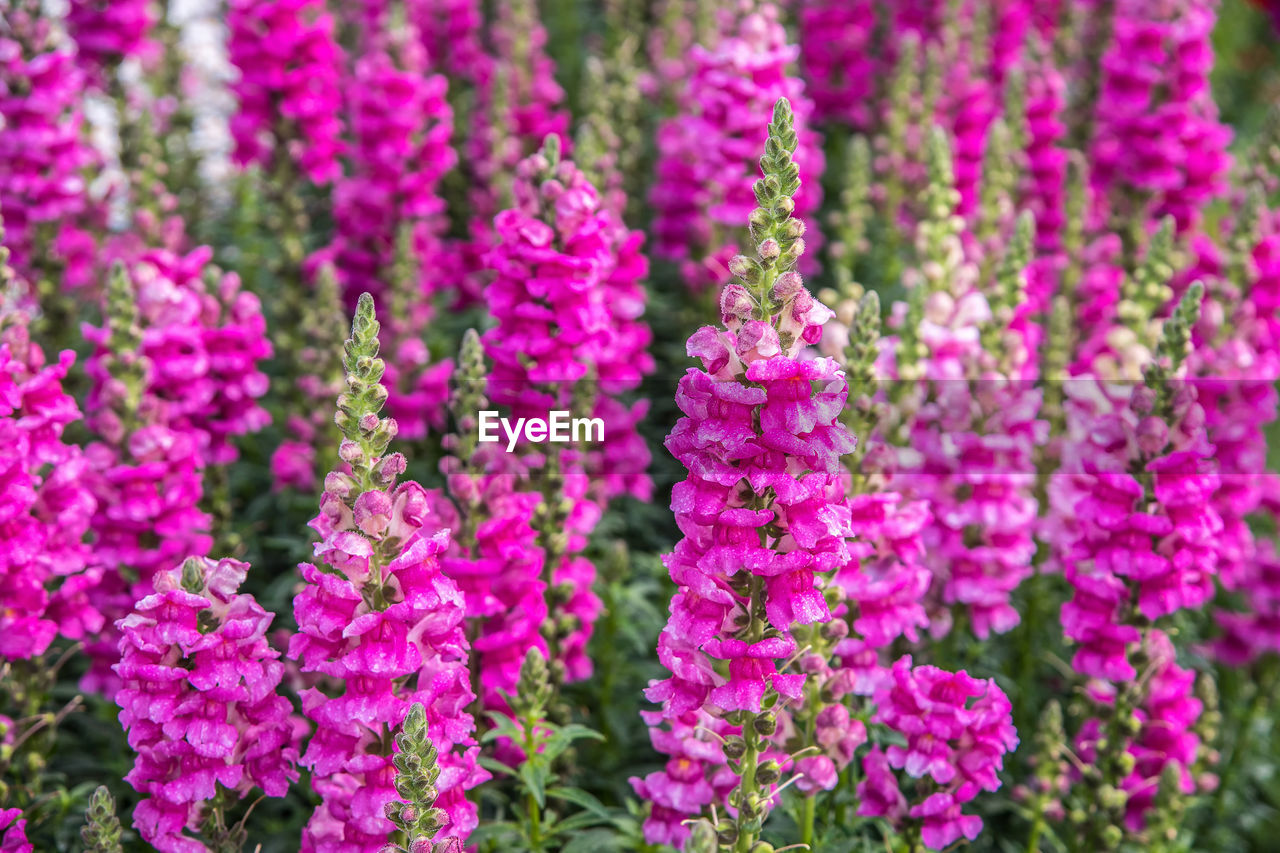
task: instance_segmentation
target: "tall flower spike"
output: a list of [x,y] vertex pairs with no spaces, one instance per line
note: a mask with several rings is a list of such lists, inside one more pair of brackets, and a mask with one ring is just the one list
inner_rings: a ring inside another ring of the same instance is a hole
[[[726,803],[737,812],[722,836],[734,851],[751,851],[761,832],[785,756],[774,742],[785,703],[801,701],[808,676],[784,670],[799,648],[792,626],[827,622],[831,617],[817,577],[847,562],[852,520],[844,499],[841,459],[856,442],[838,421],[847,393],[844,377],[832,359],[800,357],[805,346],[818,343],[832,312],[810,296],[794,266],[804,250],[804,225],[792,216],[800,181],[791,155],[798,143],[791,106],[782,98],[775,105],[754,194],[759,206],[748,215],[756,257],[735,256],[720,305],[726,331],[704,326],[689,339],[687,352],[703,361],[703,369],[690,368],[680,382],[676,399],[684,414],[667,438],[666,447],[690,472],[672,491],[672,509],[685,536],[664,561],[678,587],[657,653],[671,677],[650,683],[646,697],[663,705],[660,714],[649,715],[655,746],[672,757],[665,770],[631,781],[637,793],[654,804],[644,829],[648,841],[681,844],[690,836],[686,820]],[[706,739],[703,732],[719,737],[723,750]]]
[[695,291],[727,281],[727,261],[743,247],[742,223],[752,209],[750,156],[764,141],[757,117],[783,97],[794,107],[793,128],[798,137],[798,158],[806,176],[806,186],[795,199],[797,218],[814,214],[821,202],[820,179],[824,166],[821,144],[807,122],[812,109],[800,80],[789,75],[789,67],[797,52],[781,22],[777,5],[763,2],[755,12],[751,3],[725,11],[725,23],[732,31],[710,44],[694,47],[690,54],[690,68],[683,81],[678,115],[661,123],[657,134],[658,158],[651,201],[656,213],[654,220],[655,250],[660,256],[681,262],[685,282]]
[[502,692],[515,689],[525,648],[547,648],[539,630],[546,618],[548,605],[542,569],[545,554],[536,546],[537,534],[532,525],[542,497],[525,480],[519,460],[509,456],[498,445],[478,444],[477,413],[490,408],[486,396],[488,368],[480,336],[473,330],[466,331],[460,348],[451,404],[455,431],[444,439],[449,454],[441,463],[449,498],[438,501],[439,526],[452,529],[450,548],[440,561],[444,572],[457,583],[463,595],[472,638],[472,668],[474,683],[486,711],[508,708]]
[[396,796],[392,738],[416,702],[424,707],[430,740],[438,747],[441,770],[436,807],[446,813],[448,841],[459,845],[476,826],[476,810],[464,794],[488,776],[477,767],[472,719],[465,709],[472,700],[462,593],[442,571],[439,560],[449,547],[449,530],[435,531],[428,492],[415,482],[396,483],[406,466],[403,455],[387,452],[397,430],[395,419],[378,415],[387,399],[372,296],[361,295],[343,357],[347,388],[339,397],[335,421],[342,433],[338,468],[327,475],[319,514],[310,524],[322,539],[314,546],[317,563],[299,566],[306,583],[293,601],[299,631],[290,639],[289,657],[300,662],[302,671],[326,675],[342,686],[335,696],[314,688],[301,691],[303,712],[317,727],[300,763],[309,768],[321,802],[303,832],[302,850],[308,853],[373,852],[383,848],[395,826],[387,809]]
[[389,484],[384,472],[375,472],[376,463],[382,459],[397,431],[396,421],[378,416],[388,397],[388,392],[381,382],[386,365],[378,356],[380,347],[378,336],[381,326],[375,317],[373,297],[366,293],[359,298],[352,326],[351,337],[344,343],[344,362],[347,390],[338,397],[335,423],[351,446],[344,450],[342,457],[350,466],[359,494]]
[[0,519],[0,662],[42,656],[57,634],[78,640],[100,629],[103,618],[88,596],[101,571],[92,550],[84,540],[96,505],[90,488],[88,459],[78,446],[64,439],[65,428],[82,416],[73,398],[63,390],[63,383],[74,362],[74,353],[62,352],[53,363],[46,363],[44,351],[31,337],[25,307],[4,290],[13,286],[6,250],[0,246]]

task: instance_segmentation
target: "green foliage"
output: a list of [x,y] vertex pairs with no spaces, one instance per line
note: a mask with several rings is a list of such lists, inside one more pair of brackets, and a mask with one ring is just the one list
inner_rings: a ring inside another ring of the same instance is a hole
[[[555,766],[567,758],[575,743],[584,740],[603,740],[603,735],[579,723],[557,724],[549,718],[549,706],[556,694],[545,658],[537,649],[530,649],[524,660],[515,692],[502,694],[512,713],[490,712],[491,727],[483,737],[483,743],[509,742],[508,749],[518,752],[518,760],[509,764],[494,758],[482,758],[481,763],[494,774],[512,782],[516,791],[512,802],[522,802],[524,807],[509,819],[486,820],[469,839],[483,850],[532,852],[582,850],[583,832],[598,830],[588,836],[604,850],[620,849],[618,835],[638,835],[638,822],[622,810],[606,808],[596,796],[581,788],[563,785]],[[614,830],[606,834],[601,828]]]

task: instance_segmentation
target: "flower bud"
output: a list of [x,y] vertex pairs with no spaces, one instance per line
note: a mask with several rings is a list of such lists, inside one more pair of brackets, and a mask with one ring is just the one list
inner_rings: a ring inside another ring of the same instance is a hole
[[770,758],[758,767],[756,777],[759,782],[764,785],[772,785],[777,783],[781,777],[781,771],[777,761]]
[[725,286],[721,296],[721,312],[727,323],[729,318],[749,319],[756,306],[755,301],[748,290],[739,283],[731,282]]
[[781,252],[778,242],[772,238],[768,238],[759,245],[758,250],[759,256],[764,260],[772,260],[778,258]]
[[776,715],[769,713],[765,713],[756,716],[752,722],[753,728],[758,735],[765,736],[771,736],[777,731],[777,722]]
[[1135,434],[1138,447],[1144,454],[1157,454],[1167,445],[1169,438],[1169,431],[1168,426],[1163,419],[1153,416],[1147,416],[1141,420],[1137,426]]
[[784,302],[805,291],[802,277],[796,271],[789,271],[778,277],[771,293],[772,298],[779,302]]
[[361,446],[356,442],[348,439],[344,439],[339,446],[339,457],[345,462],[349,464],[354,464],[360,460],[363,454]]

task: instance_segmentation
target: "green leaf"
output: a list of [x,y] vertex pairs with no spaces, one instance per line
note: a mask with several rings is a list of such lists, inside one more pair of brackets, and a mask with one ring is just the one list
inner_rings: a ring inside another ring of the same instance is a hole
[[603,818],[589,813],[579,813],[555,824],[549,828],[549,834],[556,835],[572,832],[576,832],[609,822],[607,816]]
[[580,833],[565,844],[561,849],[561,853],[597,853],[601,851],[615,851],[624,849],[626,839],[611,831],[602,829]]
[[481,756],[476,760],[480,766],[492,772],[508,776],[514,776],[515,772],[513,768],[497,760],[487,756]]
[[610,819],[610,814],[607,808],[593,795],[586,791],[579,788],[563,787],[556,787],[547,790],[546,795],[550,798],[568,801],[583,808],[602,819]]
[[489,841],[505,840],[510,839],[502,849],[511,849],[511,842],[520,837],[521,829],[518,824],[510,821],[493,821],[485,820],[467,838],[468,845],[480,845]]
[[545,808],[546,796],[546,789],[550,774],[549,766],[541,762],[524,762],[517,770],[517,775],[527,792],[533,796],[539,808]]
[[604,736],[599,732],[579,724],[571,724],[561,727],[555,727],[550,736],[547,737],[544,749],[542,754],[547,762],[552,762],[562,754],[575,741],[585,739],[604,740]]

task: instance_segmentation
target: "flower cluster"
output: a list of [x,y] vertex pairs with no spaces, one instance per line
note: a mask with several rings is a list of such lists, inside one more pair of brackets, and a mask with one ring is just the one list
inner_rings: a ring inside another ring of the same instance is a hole
[[63,352],[55,364],[46,364],[42,349],[30,339],[24,315],[0,316],[0,590],[0,659],[31,658],[43,654],[57,634],[78,640],[100,629],[103,619],[87,595],[97,576],[85,538],[96,504],[87,484],[88,463],[81,449],[62,439],[66,426],[80,418],[80,411],[62,384],[75,359],[71,352]]
[[428,530],[429,495],[415,482],[395,483],[406,466],[403,455],[386,452],[397,431],[395,420],[377,416],[386,399],[372,298],[364,294],[359,302],[344,360],[348,388],[338,401],[337,422],[345,437],[340,448],[341,467],[327,476],[319,514],[311,524],[322,539],[314,546],[319,565],[304,562],[300,568],[306,584],[293,603],[299,631],[290,639],[289,654],[303,669],[337,679],[343,686],[334,696],[314,687],[302,691],[303,711],[317,726],[302,758],[322,801],[303,832],[304,851],[380,851],[394,827],[384,808],[397,797],[390,739],[415,702],[424,705],[431,740],[438,747],[443,771],[436,805],[450,818],[444,833],[462,842],[476,825],[476,810],[464,794],[488,776],[476,764],[472,719],[465,708],[474,699],[467,666],[468,645],[464,632],[464,602],[456,584],[442,573],[438,558],[448,548],[449,532]]
[[117,659],[114,623],[128,613],[134,602],[150,594],[152,577],[190,556],[204,556],[212,546],[210,517],[198,507],[203,494],[201,440],[193,430],[175,428],[169,420],[168,407],[148,391],[155,368],[142,353],[143,338],[136,287],[124,267],[116,267],[107,294],[106,324],[98,330],[87,326],[82,333],[98,347],[86,364],[86,372],[94,382],[86,409],[88,426],[100,438],[85,449],[92,473],[89,481],[98,505],[91,523],[95,562],[102,567],[102,578],[94,594],[107,621],[103,635],[88,649],[95,662],[83,687],[112,695],[119,685],[109,668]]
[[[493,217],[512,200],[512,178],[521,160],[534,153],[549,135],[567,146],[569,117],[563,106],[564,92],[555,79],[554,64],[546,52],[547,33],[531,0],[517,0],[502,4],[492,30],[493,53],[482,59],[466,49],[457,61],[467,56],[471,72],[461,72],[476,88],[470,132],[462,146],[462,161],[469,174],[468,201],[468,239],[455,246],[460,270],[463,301],[477,301],[488,277],[487,254],[499,238]],[[437,22],[427,22],[427,32],[436,32]],[[458,18],[467,17],[459,10]]]
[[[760,11],[740,16],[718,43],[695,46],[690,57],[691,67],[679,98],[680,115],[663,123],[658,130],[657,181],[650,199],[655,209],[655,250],[660,256],[685,262],[682,275],[691,288],[700,289],[729,280],[728,260],[740,249],[743,224],[753,208],[752,190],[753,160],[763,141],[758,116],[767,112],[780,96],[795,104],[798,140],[797,159],[810,179],[795,200],[797,218],[810,217],[821,202],[820,179],[825,165],[820,142],[806,124],[811,110],[800,80],[788,74],[788,66],[796,59],[797,49],[789,44],[775,6],[765,3]],[[810,232],[809,239],[816,249],[816,235]]]
[[447,395],[448,363],[432,364],[422,334],[433,315],[434,299],[446,278],[434,269],[445,255],[442,235],[447,226],[443,201],[437,194],[438,181],[456,164],[457,156],[450,144],[453,122],[443,75],[423,76],[421,48],[410,40],[394,53],[381,50],[361,58],[356,64],[349,92],[353,145],[350,154],[352,173],[338,180],[334,190],[334,213],[337,237],[331,250],[334,266],[349,304],[358,293],[371,292],[397,308],[388,327],[388,349],[393,355],[385,381],[391,393],[387,406],[406,438],[415,439],[443,426],[441,415]]
[[1093,110],[1095,129],[1089,153],[1097,215],[1104,219],[1142,213],[1128,210],[1133,195],[1148,208],[1151,219],[1173,215],[1181,231],[1197,226],[1203,204],[1221,194],[1231,162],[1226,150],[1232,132],[1219,122],[1208,84],[1213,58],[1210,36],[1215,18],[1211,0],[1150,5],[1142,0],[1120,0],[1111,15],[1112,38],[1103,56],[1100,90]]
[[[1008,631],[1019,621],[1010,594],[1030,574],[1035,545],[1032,535],[1038,504],[1033,496],[1035,447],[1044,441],[1045,424],[1037,419],[1042,393],[1021,380],[1030,354],[1025,329],[1020,329],[1013,308],[1023,291],[1032,232],[1025,219],[1002,248],[1005,256],[989,281],[983,281],[980,266],[965,255],[963,220],[955,214],[960,201],[945,136],[936,131],[930,142],[926,215],[916,232],[922,267],[909,273],[910,295],[896,363],[899,378],[924,380],[911,388],[917,397],[901,414],[909,440],[891,484],[909,494],[928,500],[932,518],[924,537],[942,606],[959,605],[977,637]],[[951,612],[935,613],[937,631],[949,629]]]
[[[791,217],[800,180],[791,154],[799,144],[789,104],[782,98],[775,108],[755,193],[759,208],[750,215],[758,259],[736,256],[731,267],[741,280],[726,287],[720,305],[726,329],[703,327],[690,338],[687,352],[703,361],[703,369],[689,369],[679,384],[676,401],[684,413],[665,443],[690,474],[673,489],[672,506],[684,536],[665,561],[677,589],[658,652],[671,677],[652,682],[645,695],[660,704],[671,737],[655,738],[655,744],[680,745],[679,728],[697,726],[699,713],[719,716],[736,711],[740,728],[731,802],[738,808],[737,833],[756,832],[768,799],[756,786],[777,782],[776,773],[759,773],[777,720],[769,710],[778,700],[800,700],[807,676],[779,669],[799,650],[791,628],[830,620],[831,613],[816,580],[849,560],[850,513],[844,502],[840,457],[854,448],[854,439],[838,421],[847,393],[844,376],[831,358],[801,359],[800,350],[818,341],[831,312],[808,293],[793,266],[804,249],[804,224]],[[698,783],[705,794],[710,782],[687,778],[691,764],[667,748],[675,756],[666,776],[645,779],[636,789],[656,795],[673,784]],[[659,815],[647,824],[648,839],[685,835]],[[686,799],[682,811],[698,813],[708,797]],[[727,664],[728,676],[716,670],[716,660]]]
[[548,613],[547,584],[543,576],[545,553],[539,546],[535,520],[542,497],[527,481],[527,472],[517,457],[507,457],[498,446],[479,448],[475,431],[478,412],[487,408],[485,351],[478,335],[472,330],[463,338],[451,404],[458,433],[448,436],[450,455],[441,462],[449,498],[436,494],[433,506],[438,526],[453,531],[447,551],[439,558],[443,572],[457,583],[464,600],[467,618],[473,623],[472,654],[479,680],[475,686],[486,709],[502,710],[507,704],[499,691],[512,691],[518,682],[525,653],[533,648],[546,657],[548,650],[543,628]]
[[11,262],[20,277],[34,282],[55,257],[47,254],[50,247],[38,232],[45,228],[70,235],[76,218],[89,208],[84,172],[98,162],[99,156],[84,138],[85,122],[81,97],[85,82],[72,53],[55,42],[48,22],[21,3],[6,13],[8,27],[0,34],[0,208],[3,212],[7,246],[12,254]]
[[521,162],[515,186],[517,207],[501,212],[494,221],[500,240],[488,258],[495,275],[485,294],[498,324],[482,338],[494,365],[488,380],[489,398],[516,417],[545,417],[554,410],[588,412],[607,424],[603,445],[564,450],[552,444],[533,475],[548,507],[563,517],[563,531],[549,515],[542,519],[546,589],[560,588],[561,607],[551,614],[557,624],[551,657],[576,681],[591,673],[585,647],[600,606],[590,587],[596,570],[580,553],[600,514],[600,504],[624,492],[647,496],[651,487],[646,473],[648,452],[635,429],[645,407],[624,401],[622,395],[636,387],[653,362],[643,351],[649,332],[639,319],[645,304],[638,280],[646,269],[637,252],[639,238],[620,224],[613,213],[603,209],[596,190],[570,161],[560,161],[556,137],[550,137],[542,152]]
[[[859,783],[859,814],[889,818],[892,822],[908,817],[920,820],[921,838],[930,849],[943,850],[962,837],[974,840],[982,827],[981,817],[963,814],[962,807],[983,791],[996,791],[1000,786],[998,775],[1003,766],[1003,756],[1017,747],[1019,740],[1010,720],[1012,707],[1003,691],[992,680],[982,682],[962,672],[952,673],[927,665],[913,667],[909,656],[896,661],[891,671],[891,683],[875,692],[877,708],[872,720],[901,735],[906,745],[875,746],[863,759],[864,781]],[[906,800],[891,770],[901,770],[914,779],[933,781],[922,785],[925,794],[916,802]]]
[[156,13],[151,0],[70,0],[66,17],[67,30],[77,47],[77,60],[86,73],[100,85],[105,85],[105,76],[125,58],[145,56],[153,51],[149,38],[150,32],[156,21]]
[[129,275],[134,284],[142,334],[141,354],[151,367],[144,393],[153,398],[173,429],[194,433],[206,465],[227,465],[239,457],[231,439],[261,430],[269,421],[269,415],[257,402],[268,391],[268,380],[260,365],[273,354],[258,296],[243,289],[238,274],[222,273],[211,265],[212,249],[199,247],[184,255],[163,248],[143,251],[129,265]]
[[[1212,597],[1221,520],[1212,505],[1219,481],[1203,431],[1204,415],[1189,384],[1171,382],[1133,388],[1128,400],[1113,400],[1101,394],[1075,408],[1087,428],[1079,441],[1063,450],[1063,465],[1070,475],[1053,484],[1064,491],[1054,504],[1074,507],[1078,525],[1064,555],[1065,576],[1074,588],[1073,598],[1062,607],[1064,634],[1079,644],[1072,665],[1088,677],[1125,681],[1138,677],[1126,650],[1141,639],[1132,610],[1153,621],[1185,608],[1198,609]],[[1198,312],[1202,289],[1197,285],[1184,297],[1175,316],[1166,324],[1165,340],[1176,354]],[[1175,371],[1186,355],[1178,354],[1172,364]]]
[[479,0],[410,0],[406,5],[407,17],[413,22],[433,68],[447,74],[451,80],[465,81],[474,87],[486,84],[492,71],[493,57],[485,52],[481,41],[482,15]]
[[342,173],[338,159],[342,149],[340,70],[345,59],[334,37],[334,20],[319,0],[233,0],[228,6],[229,58],[240,74],[233,86],[239,108],[231,120],[231,131],[235,141],[235,159],[242,164],[257,163],[267,168],[280,168],[287,160],[296,162],[299,170],[317,185],[331,182]]
[[242,798],[257,786],[268,796],[283,797],[298,774],[293,768],[298,754],[290,701],[277,693],[284,668],[265,636],[272,617],[250,595],[237,593],[250,567],[232,559],[193,558],[155,577],[155,592],[137,602],[134,612],[119,622],[121,658],[114,668],[124,684],[116,695],[122,725],[137,756],[133,769],[125,778],[144,798],[134,810],[134,827],[156,850],[179,853],[204,849],[202,844],[184,832],[201,828],[206,806],[225,790]]
[[651,334],[641,319],[646,302],[640,283],[648,268],[639,251],[641,234],[627,230],[610,211],[604,210],[597,191],[572,162],[559,159],[558,147],[552,145],[519,165],[515,187],[517,206],[494,219],[500,240],[488,258],[495,275],[485,294],[498,325],[484,336],[486,351],[495,363],[488,383],[493,402],[509,408],[516,417],[537,417],[555,409],[572,409],[582,383],[593,383],[600,392],[591,412],[609,425],[598,458],[587,457],[592,474],[603,478],[605,500],[630,490],[639,496],[648,495],[648,452],[634,431],[645,407],[623,402],[622,395],[637,388],[643,376],[652,370],[653,359],[645,350]]

